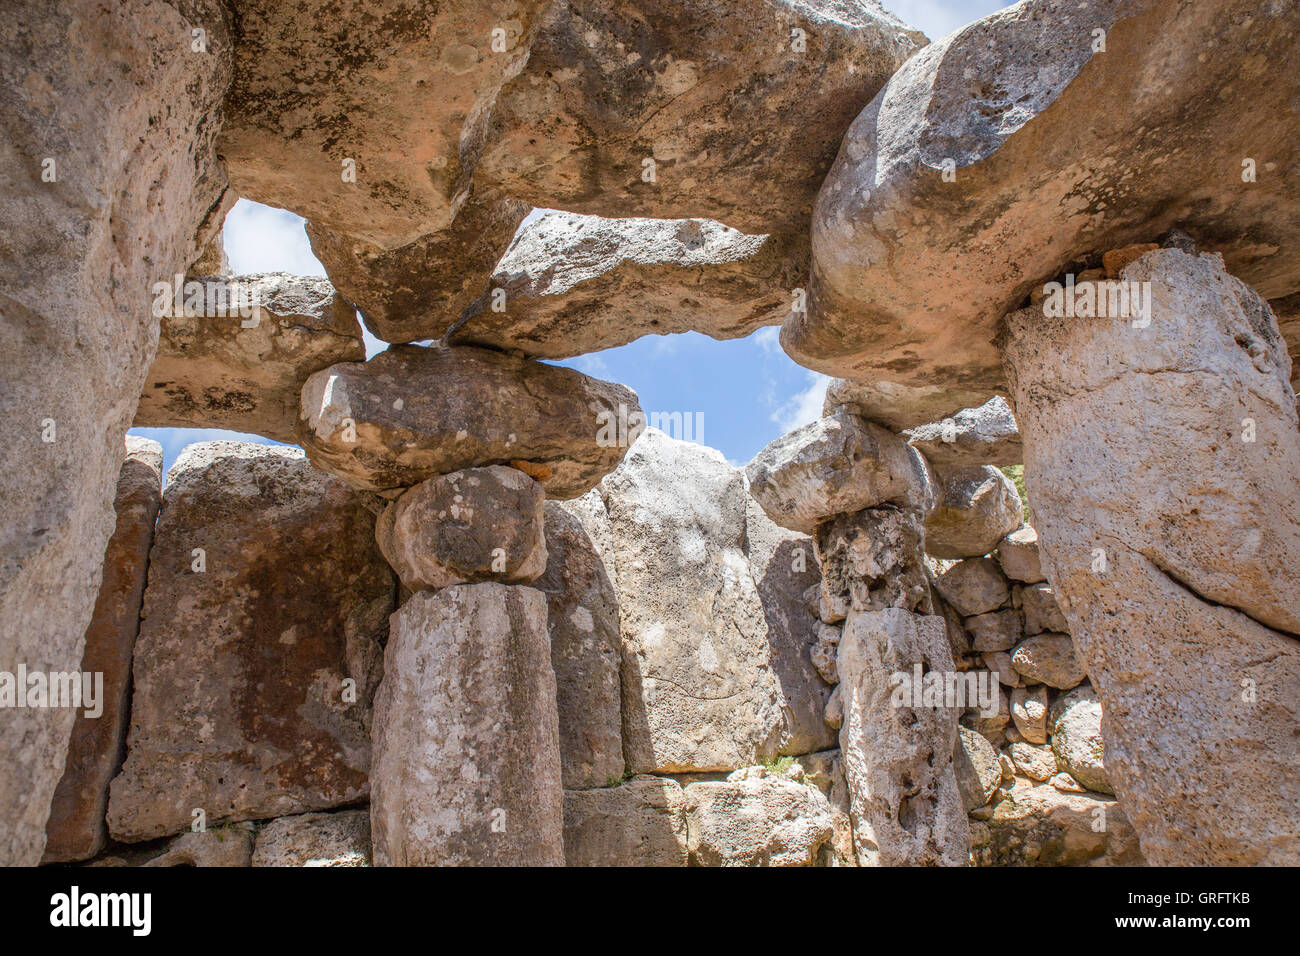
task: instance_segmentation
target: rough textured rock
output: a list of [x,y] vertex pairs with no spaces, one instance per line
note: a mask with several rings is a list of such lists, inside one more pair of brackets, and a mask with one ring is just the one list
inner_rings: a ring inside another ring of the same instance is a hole
[[833,379],[828,386],[822,413],[825,417],[843,407],[865,420],[882,424],[895,431],[910,429],[944,419],[968,407],[979,407],[988,397],[988,389],[966,389],[953,385],[905,385],[889,381],[861,382]]
[[1034,781],[1046,781],[1056,773],[1058,768],[1055,755],[1051,749],[1042,745],[1036,746],[1023,741],[1012,743],[1009,750],[1015,769],[1022,775]]
[[1002,769],[997,752],[984,736],[965,727],[959,727],[957,744],[953,756],[953,766],[957,784],[963,797],[965,809],[969,812],[987,804],[999,786],[1002,776]]
[[396,584],[374,543],[374,501],[312,467],[296,449],[227,442],[191,444],[170,470],[150,558],[143,619],[135,651],[130,735],[126,762],[111,786],[107,826],[113,838],[133,843],[190,828],[194,809],[203,809],[209,827],[223,820],[267,818],[352,803],[368,793],[370,699],[380,673],[381,646]]
[[1036,744],[1043,744],[1048,742],[1047,718],[1048,714],[1048,690],[1040,685],[1031,688],[1017,687],[1012,691],[1010,706],[1012,719],[1018,732],[1026,741]]
[[933,556],[947,558],[979,557],[992,551],[1007,533],[1019,527],[1023,519],[1023,506],[1014,484],[994,466],[972,466],[939,472],[942,493],[934,510],[928,515],[926,523],[926,551]]
[[610,219],[550,211],[523,226],[496,269],[472,317],[459,327],[451,341],[520,350],[531,356],[562,358],[626,344],[644,335],[696,331],[718,339],[742,338],[762,326],[780,324],[790,308],[794,291],[806,282],[807,240],[780,242],[770,236],[750,236],[708,219]]
[[831,839],[833,830],[829,801],[818,788],[768,773],[752,774],[742,769],[724,781],[692,783],[685,787],[685,795],[690,861],[694,866],[808,866],[816,863],[821,848]]
[[257,831],[250,865],[257,867],[368,867],[371,859],[370,814],[368,808],[327,813],[313,813],[281,818],[270,822]]
[[839,680],[836,662],[837,658],[838,645],[841,635],[841,627],[818,622],[817,641],[810,653],[811,660],[819,675],[827,684],[837,684]]
[[829,852],[829,860],[822,859],[832,867],[854,867],[858,864],[853,842],[853,829],[847,785],[844,778],[842,760],[838,749],[800,756],[797,760],[804,772],[803,782],[817,787],[829,801],[832,827],[832,837],[826,848]]
[[1134,830],[1120,802],[1093,794],[1063,794],[1049,785],[1032,785],[1020,780],[998,804],[988,822],[989,841],[974,848],[974,860],[978,866],[1140,866],[1146,864]]
[[622,460],[640,409],[634,392],[622,386],[597,380],[571,370],[482,349],[395,346],[363,363],[343,363],[313,374],[303,387],[298,435],[312,462],[363,490],[391,491],[464,468],[523,461],[541,466],[539,478],[549,497],[573,498],[589,490]]
[[1025,526],[1010,533],[998,544],[996,557],[1006,576],[1013,581],[1033,584],[1045,581],[1045,577],[1042,571],[1037,532],[1031,527]]
[[1059,768],[1068,773],[1087,789],[1109,794],[1114,794],[1105,769],[1102,731],[1103,713],[1101,703],[1090,686],[1081,686],[1058,698],[1050,708],[1048,721],[1052,750]]
[[1271,300],[1270,305],[1278,321],[1280,333],[1286,343],[1292,364],[1292,370],[1290,382],[1293,391],[1300,389],[1300,292],[1285,297]]
[[499,259],[531,208],[525,203],[480,190],[471,190],[449,226],[388,250],[356,236],[332,230],[315,221],[305,227],[313,252],[341,293],[357,307],[367,328],[382,340],[401,343],[440,338],[480,296]]
[[932,465],[941,470],[987,465],[1005,466],[1021,463],[1023,455],[1019,432],[1010,408],[1001,396],[995,396],[980,407],[963,409],[943,420],[912,428],[909,432],[909,443],[920,451]]
[[[101,561],[114,526],[113,506],[124,442],[158,335],[149,317],[152,284],[182,273],[212,236],[232,199],[212,146],[230,73],[229,15],[218,0],[126,0],[111,4],[80,0],[55,6],[36,0],[7,3],[0,35],[0,216],[0,347],[9,358],[0,383],[0,417],[12,427],[6,453],[0,461],[0,621],[0,671],[75,671],[82,657],[83,638],[99,592]],[[74,715],[69,709],[4,709],[0,723],[0,865],[36,865],[42,857],[50,801],[61,776]],[[207,30],[207,53],[190,53],[191,28]]]
[[167,840],[136,848],[120,848],[89,863],[92,867],[231,867],[240,868],[250,866],[254,843],[253,825],[249,823],[236,823],[199,832],[188,832]]
[[852,610],[871,611],[894,607],[926,613],[930,611],[930,590],[921,560],[922,524],[918,510],[886,506],[866,509],[854,514],[837,516],[818,527],[816,537],[818,558],[823,570],[822,592],[825,602],[847,613]]
[[[1105,708],[1106,771],[1153,864],[1296,863],[1300,858],[1297,813],[1300,795],[1293,759],[1299,683],[1300,528],[1293,503],[1300,498],[1300,441],[1288,357],[1267,303],[1208,258],[1162,249],[1125,267],[1124,279],[1152,282],[1151,325],[1137,330],[1122,320],[1059,321],[1021,312],[1008,317],[1007,366],[1024,432],[1027,474],[1048,578],[1053,582],[1081,657]],[[1255,442],[1241,441],[1246,418],[1253,419]],[[1104,434],[1079,425],[1106,421]],[[1106,571],[1095,572],[1100,547]]]
[[[475,176],[537,206],[605,216],[706,217],[754,234],[805,230],[814,192],[853,116],[924,39],[873,2],[739,0],[687,6],[662,0],[564,0],[551,6],[533,43],[526,68],[497,95],[486,145]],[[646,159],[654,161],[653,181],[646,182]]]
[[686,799],[681,786],[673,779],[646,775],[635,777],[618,786],[601,789],[564,792],[564,851],[566,866],[640,866],[663,867],[686,866],[688,861]]
[[1075,650],[1072,638],[1068,634],[1052,633],[1041,633],[1025,640],[1017,646],[1011,656],[1012,667],[1030,682],[1044,684],[1055,689],[1066,690],[1078,686],[1086,676],[1086,671]]
[[969,840],[965,806],[952,766],[960,709],[946,706],[924,706],[917,696],[896,705],[894,673],[912,674],[914,667],[930,672],[950,673],[954,670],[941,617],[916,615],[900,609],[854,613],[847,619],[838,654],[844,714],[840,740],[854,823],[854,842],[861,865],[967,865]]
[[[341,5],[323,0],[309,0],[289,6],[270,0],[236,0],[239,32],[234,75],[219,144],[233,185],[241,196],[292,210],[321,227],[354,236],[388,250],[450,225],[465,198],[497,90],[526,60],[530,35],[543,4],[537,0],[480,0],[429,6],[419,0],[378,0],[374,3]],[[496,27],[503,30],[497,50],[492,47]]]
[[545,596],[533,588],[485,583],[417,593],[393,615],[385,659],[385,678],[376,697],[371,802],[374,863],[378,866],[481,865],[563,865],[561,768],[555,678],[551,667]]
[[87,717],[85,707],[79,712],[71,734],[64,773],[52,798],[43,863],[86,860],[102,850],[107,842],[106,814],[109,782],[119,769],[125,750],[132,654],[139,628],[150,546],[161,501],[162,448],[157,442],[127,435],[126,460],[122,463],[115,502],[116,525],[104,556],[102,584],[90,624],[85,633],[85,649],[79,669],[83,674],[103,674],[97,716]]
[[[204,283],[195,290],[214,297],[215,310],[206,306],[193,310],[178,301],[162,319],[158,348],[133,421],[136,427],[223,428],[293,443],[302,384],[312,372],[340,362],[363,361],[365,351],[354,308],[338,295],[326,279],[273,274],[230,277],[207,277],[190,281]],[[216,295],[233,304],[242,296],[258,306],[240,311],[237,305],[222,306]]]
[[1017,588],[1015,592],[1024,617],[1026,634],[1032,635],[1052,631],[1066,631],[1069,627],[1057,601],[1054,588],[1049,584],[1043,582],[1021,588]]
[[[779,753],[824,749],[832,740],[815,705],[787,700],[783,684],[829,693],[814,672],[808,652],[816,632],[810,619],[804,637],[771,635],[768,624],[772,597],[766,605],[745,552],[747,497],[742,473],[728,465],[720,452],[672,439],[654,428],[646,428],[622,465],[599,486],[608,510],[616,561],[621,614],[624,752],[631,772],[682,772],[727,770],[771,759]],[[787,650],[800,652],[796,661],[782,659]],[[768,561],[763,580],[773,573],[774,559]]]
[[986,653],[1009,651],[1020,642],[1022,634],[1022,623],[1020,613],[1014,609],[1004,609],[967,618],[963,623],[972,638],[971,649],[976,652]]
[[830,690],[813,657],[822,624],[809,612],[801,596],[809,586],[816,586],[820,573],[813,539],[773,524],[750,494],[744,493],[745,517],[744,553],[761,603],[765,635],[770,651],[770,668],[783,704],[784,724],[780,753],[799,754],[823,749],[834,744],[834,736],[824,724],[824,711]]
[[808,534],[829,517],[887,503],[926,507],[933,497],[932,478],[922,458],[900,437],[879,426],[863,422],[850,412],[840,411],[788,433],[763,448],[745,468],[751,493],[775,524]]
[[[556,501],[545,505],[545,536],[548,559],[544,574],[533,585],[547,595],[552,668],[555,672],[563,785],[566,791],[608,786],[611,781],[622,779],[624,772],[621,718],[619,604],[615,586],[583,520]],[[586,518],[609,526],[602,501],[595,500],[599,509]]]
[[935,578],[934,585],[944,600],[962,615],[967,617],[996,610],[1008,601],[1010,593],[1006,579],[996,562],[987,558],[974,558],[957,562]]
[[383,511],[376,523],[376,538],[380,551],[399,576],[403,585],[410,590],[436,589],[458,584],[490,580],[508,584],[533,582],[546,569],[547,557],[543,518],[544,494],[541,485],[519,470],[501,465],[461,470],[429,479],[403,493]]
[[[1300,30],[1300,10],[1293,4],[1235,0],[1209,0],[1190,8],[1180,0],[1029,0],[987,16],[921,51],[899,70],[854,122],[819,193],[812,221],[813,262],[807,313],[791,314],[781,341],[801,365],[853,379],[993,388],[1004,379],[994,338],[1001,316],[1022,304],[1030,289],[1066,270],[1073,260],[1149,240],[1176,226],[1227,259],[1231,271],[1271,298],[1300,288],[1300,263],[1284,253],[1300,236],[1300,147],[1280,116],[1291,116],[1300,87],[1293,36]],[[1212,72],[1198,58],[1210,48],[1220,51]],[[1097,29],[1104,30],[1104,53],[1096,49]],[[971,77],[997,77],[994,83],[971,83]]]

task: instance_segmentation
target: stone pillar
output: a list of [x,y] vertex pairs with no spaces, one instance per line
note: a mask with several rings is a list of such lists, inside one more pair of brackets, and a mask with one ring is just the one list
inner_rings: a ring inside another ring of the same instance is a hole
[[156,442],[128,435],[126,442],[127,457],[121,468],[115,504],[116,526],[105,555],[102,583],[91,623],[85,635],[85,650],[81,664],[82,673],[103,675],[96,717],[80,711],[73,729],[64,774],[56,789],[46,827],[47,841],[43,863],[88,860],[103,849],[108,839],[106,820],[110,780],[119,771],[125,750],[133,651],[139,630],[149,553],[161,500],[162,447]]
[[[123,0],[119,2],[16,0],[0,22],[0,232],[0,347],[9,358],[0,374],[0,417],[12,431],[0,472],[0,673],[76,671],[100,583],[100,566],[114,523],[112,507],[125,436],[157,342],[157,321],[150,316],[154,284],[182,272],[219,224],[228,192],[211,144],[220,126],[219,106],[230,77],[228,12],[220,0]],[[74,712],[67,708],[3,708],[0,722],[0,864],[35,864],[42,858],[50,801],[63,769]],[[202,52],[194,47],[197,27],[206,31]]]
[[417,593],[392,616],[384,678],[375,705],[371,803],[374,861],[379,866],[564,865],[563,823],[556,685],[551,665],[545,594],[529,587],[482,582]]
[[1147,318],[1049,318],[1037,307],[1009,315],[1003,343],[1005,364],[1023,435],[1027,482],[1041,540],[1043,563],[1104,709],[1107,772],[1152,864],[1300,864],[1300,776],[1296,768],[1296,732],[1300,716],[1300,442],[1289,359],[1268,302],[1223,270],[1221,259],[1167,249],[1148,253],[1122,270],[1123,281],[1149,284],[1152,308]]

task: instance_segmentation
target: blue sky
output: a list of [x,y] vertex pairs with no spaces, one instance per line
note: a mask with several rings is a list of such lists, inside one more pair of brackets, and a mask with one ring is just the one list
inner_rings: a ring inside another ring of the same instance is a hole
[[[720,450],[733,464],[743,465],[764,445],[797,426],[819,417],[827,379],[793,363],[779,348],[776,327],[768,327],[742,340],[718,342],[697,333],[667,336],[647,336],[631,344],[561,362],[593,376],[625,384],[636,390],[645,411],[676,412],[702,417],[703,430],[695,439]],[[235,274],[281,271],[301,275],[326,275],[310,248],[301,219],[289,212],[240,200],[225,220],[224,246]],[[935,40],[970,22],[1006,5],[996,0],[885,0],[885,7]],[[218,430],[194,429],[133,429],[131,433],[160,440],[168,469],[183,447],[197,441],[233,439],[271,443],[265,438]],[[366,332],[368,355],[387,347]]]

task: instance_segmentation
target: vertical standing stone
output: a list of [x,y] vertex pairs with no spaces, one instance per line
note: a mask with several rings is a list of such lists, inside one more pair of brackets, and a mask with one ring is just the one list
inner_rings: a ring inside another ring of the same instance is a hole
[[[181,273],[220,224],[229,193],[211,145],[220,127],[219,107],[230,77],[229,14],[221,0],[17,1],[6,4],[0,23],[0,196],[0,350],[7,358],[0,376],[0,416],[10,433],[0,472],[0,672],[75,671],[81,661],[84,635],[99,591],[101,562],[113,527],[113,503],[124,439],[157,342],[152,285]],[[62,773],[74,714],[68,708],[2,709],[0,721],[0,864],[36,864],[42,858],[50,801]],[[204,30],[203,50],[195,50],[194,29]]]
[[961,707],[945,706],[943,700],[921,696],[924,688],[912,682],[906,700],[896,701],[897,674],[951,675],[955,673],[942,616],[915,614],[897,607],[878,611],[852,611],[848,617],[839,647],[838,665],[844,712],[840,741],[854,824],[854,842],[861,865],[931,865],[966,866],[969,854],[969,834],[965,807],[952,764]]
[[417,593],[393,615],[385,660],[385,679],[376,698],[371,793],[372,834],[376,866],[486,865],[564,865],[561,771],[555,677],[551,667],[545,594],[532,588],[485,583]]
[[1025,445],[1025,462],[1046,572],[1103,706],[1107,773],[1152,865],[1300,864],[1300,775],[1296,771],[1296,729],[1300,722],[1300,445],[1289,357],[1267,302],[1224,270],[1218,258],[1161,249],[1125,267],[1124,282],[1151,283],[1150,318],[1050,318],[1037,308],[1009,315],[1004,357]]
[[81,665],[82,673],[102,674],[101,714],[91,718],[81,711],[74,725],[63,777],[54,793],[48,825],[44,862],[63,862],[90,859],[107,844],[106,818],[109,782],[120,767],[125,751],[132,655],[139,629],[150,547],[161,500],[162,447],[156,442],[128,435],[115,503],[116,525],[105,555],[102,584],[89,629]]

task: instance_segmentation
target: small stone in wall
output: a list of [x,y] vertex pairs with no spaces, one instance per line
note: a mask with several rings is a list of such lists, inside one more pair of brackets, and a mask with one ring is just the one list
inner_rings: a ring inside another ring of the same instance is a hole
[[1068,634],[1054,633],[1041,633],[1027,639],[1017,645],[1011,656],[1011,665],[1026,678],[1026,683],[1041,683],[1056,689],[1069,689],[1077,686],[1086,678],[1086,671],[1076,652],[1073,640]]
[[1059,697],[1052,705],[1049,715],[1052,748],[1058,767],[1069,774],[1087,789],[1109,794],[1114,792],[1106,771],[1104,759],[1105,749],[1102,733],[1102,705],[1091,685],[1084,685]]
[[1038,583],[1017,589],[1025,620],[1025,634],[1032,635],[1047,632],[1069,632],[1068,624],[1056,601],[1054,589],[1048,583]]
[[998,544],[996,556],[1006,576],[1011,580],[1030,584],[1044,581],[1045,577],[1041,565],[1037,532],[1033,527],[1024,526],[1007,535]]
[[933,556],[945,558],[979,557],[990,553],[1005,535],[1019,526],[1023,519],[1023,505],[1014,484],[999,470],[992,466],[977,466],[938,471],[942,491],[938,503],[926,520],[926,551]]
[[984,736],[965,727],[959,727],[958,743],[954,751],[953,763],[955,775],[968,812],[983,806],[990,800],[1001,782],[1002,770],[998,753]]
[[1025,686],[1024,678],[1014,668],[1010,655],[1006,652],[1001,651],[982,654],[981,660],[984,666],[997,675],[998,681],[1005,687],[1019,688]]
[[1064,793],[1084,793],[1088,790],[1070,774],[1063,771],[1054,775],[1050,781],[1051,785],[1057,790]]
[[973,638],[972,651],[983,653],[988,653],[1011,650],[1020,641],[1022,634],[1021,615],[1014,609],[1005,609],[965,618],[964,625]]
[[812,662],[819,675],[829,684],[837,684],[839,680],[836,662],[838,645],[841,635],[841,628],[833,625],[820,624],[817,633],[817,640],[810,652]]
[[1011,714],[1016,727],[1025,740],[1031,743],[1042,744],[1047,742],[1047,719],[1048,693],[1046,687],[1040,686],[1032,688],[1016,688],[1011,695]]
[[1018,773],[1034,781],[1047,781],[1057,772],[1057,761],[1051,749],[1042,745],[1037,746],[1023,741],[1012,743],[1009,748],[1010,757]]
[[980,557],[957,562],[937,577],[933,583],[943,598],[964,618],[996,610],[1005,604],[1010,594],[1008,583],[997,562],[985,557]]
[[296,815],[271,821],[258,829],[250,864],[255,867],[365,867],[371,865],[370,813],[368,807],[362,809]]

